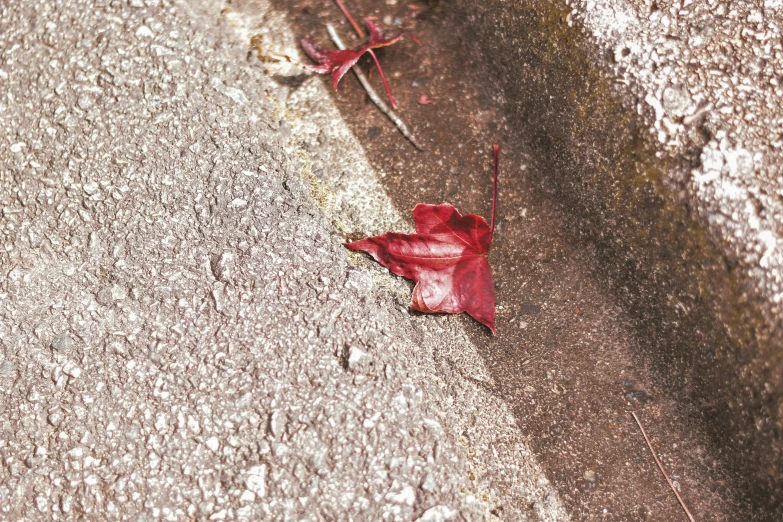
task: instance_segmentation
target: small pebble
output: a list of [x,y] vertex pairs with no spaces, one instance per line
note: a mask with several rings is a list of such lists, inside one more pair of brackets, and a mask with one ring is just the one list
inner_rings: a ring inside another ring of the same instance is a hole
[[58,412],[51,412],[47,417],[47,421],[50,425],[54,427],[58,427],[61,423],[63,418],[62,414]]
[[411,486],[407,486],[398,493],[388,493],[385,498],[392,503],[401,504],[412,506],[416,499],[415,491]]
[[434,477],[432,473],[428,473],[423,481],[421,485],[421,489],[425,491],[430,493],[434,492],[436,484]]
[[669,116],[673,116],[682,113],[683,110],[686,109],[691,102],[690,94],[684,85],[673,85],[666,88],[663,93],[662,100],[662,105],[664,109]]
[[71,337],[67,334],[61,334],[53,338],[50,344],[51,348],[57,351],[64,351],[69,349],[72,345],[72,341]]
[[87,110],[91,108],[93,105],[92,99],[87,95],[86,94],[82,94],[78,99],[77,103],[79,107],[83,110]]
[[0,366],[0,378],[4,378],[11,377],[15,374],[15,365],[10,361],[4,361]]
[[66,361],[62,368],[64,373],[69,376],[75,378],[73,379],[78,379],[80,376],[82,371],[75,362],[71,361]]
[[260,497],[265,496],[265,485],[266,465],[262,465],[254,466],[248,469],[247,472],[246,486],[250,492]]
[[285,419],[283,418],[283,414],[279,411],[275,411],[270,415],[269,422],[269,429],[272,434],[275,438],[279,437],[282,433],[285,427]]
[[347,366],[350,371],[357,372],[367,369],[372,363],[372,357],[361,349],[351,346],[348,351]]
[[220,281],[227,282],[231,280],[233,276],[236,262],[235,254],[228,252],[224,252],[212,259],[211,267],[215,278]]
[[225,520],[228,514],[228,510],[224,509],[221,510],[213,514],[208,518],[211,520]]
[[444,522],[452,519],[457,515],[457,511],[449,508],[443,505],[438,505],[426,510],[415,522]]
[[84,192],[89,195],[93,195],[94,194],[98,191],[99,187],[97,183],[95,182],[84,183],[83,188]]
[[142,25],[137,30],[135,34],[137,37],[141,38],[145,37],[148,38],[153,38],[154,34],[148,26]]
[[117,285],[113,285],[110,290],[111,296],[114,301],[118,301],[126,299],[127,295],[127,290],[123,286]]
[[116,301],[120,301],[126,299],[127,295],[127,290],[123,287],[119,285],[111,285],[113,286],[101,289],[96,296],[96,299],[98,303],[105,306],[109,306]]
[[212,451],[216,453],[219,448],[219,442],[217,438],[218,437],[212,437],[208,438],[205,442],[206,446]]
[[541,309],[538,305],[530,302],[524,302],[521,306],[521,310],[522,314],[529,315],[535,315],[539,313]]
[[61,497],[60,502],[60,508],[63,513],[68,513],[71,511],[73,502],[73,496],[65,494]]

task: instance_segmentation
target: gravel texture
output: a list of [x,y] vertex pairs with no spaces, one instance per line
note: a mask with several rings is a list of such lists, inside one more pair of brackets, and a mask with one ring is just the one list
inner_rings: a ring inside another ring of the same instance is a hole
[[[321,86],[295,69],[270,71],[248,52],[241,21],[219,16],[220,5],[163,0],[95,1],[8,2],[2,7],[0,139],[0,269],[0,518],[10,520],[483,520],[499,507],[512,520],[566,520],[558,499],[531,456],[505,404],[486,393],[487,375],[466,337],[448,317],[414,317],[407,312],[408,286],[343,248],[341,230],[369,232],[399,221]],[[256,13],[271,37],[287,38],[285,25],[259,3]]]

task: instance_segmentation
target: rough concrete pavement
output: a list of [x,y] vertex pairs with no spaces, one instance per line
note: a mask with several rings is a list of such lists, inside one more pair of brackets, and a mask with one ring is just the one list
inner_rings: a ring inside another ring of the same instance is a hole
[[[0,190],[2,237],[0,297],[0,515],[3,519],[230,520],[482,520],[500,505],[514,520],[565,520],[556,495],[540,473],[505,406],[482,390],[482,366],[472,358],[468,341],[448,318],[419,318],[408,315],[406,285],[344,250],[337,226],[373,209],[383,218],[364,229],[400,220],[363,191],[373,187],[369,171],[345,174],[356,162],[341,166],[323,142],[350,140],[326,103],[316,106],[319,84],[297,90],[297,96],[311,96],[285,113],[278,102],[289,93],[246,59],[246,45],[233,43],[227,26],[214,27],[216,6],[152,0],[73,2],[14,3],[3,6],[0,122],[5,134],[0,151]],[[297,112],[324,117],[309,123],[284,118]]]

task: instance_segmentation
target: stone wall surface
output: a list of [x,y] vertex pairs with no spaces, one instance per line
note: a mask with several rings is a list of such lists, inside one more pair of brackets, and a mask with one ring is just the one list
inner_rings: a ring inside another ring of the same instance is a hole
[[714,441],[737,472],[748,477],[748,502],[777,510],[781,501],[783,405],[783,116],[783,4],[777,0],[759,2],[580,0],[562,2],[492,0],[485,2],[457,0],[466,24],[475,32],[475,51],[485,57],[489,73],[532,153],[541,187],[571,212],[575,233],[602,253],[602,270],[633,317],[643,349],[639,359],[658,370],[660,379],[692,406],[693,417],[710,419]]

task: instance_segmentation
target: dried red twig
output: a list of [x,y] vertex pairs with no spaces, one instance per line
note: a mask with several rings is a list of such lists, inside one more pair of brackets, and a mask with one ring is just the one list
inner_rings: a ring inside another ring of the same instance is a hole
[[639,427],[650,451],[651,452],[658,467],[664,476],[668,484],[674,493],[690,522],[695,522],[695,519],[684,502],[664,468],[655,451],[654,450],[650,440],[647,435],[640,421],[635,412],[630,412]]
[[387,80],[379,61],[376,55],[372,49],[367,50],[374,61],[378,70],[383,84],[388,96],[393,109],[398,108],[395,97],[394,98]]
[[[351,68],[355,74],[370,98],[373,102],[395,125],[407,140],[408,139],[418,150],[423,151],[424,149],[417,141],[405,124],[395,112],[391,108],[390,109],[373,88],[365,75],[355,64]],[[331,24],[326,24],[327,31],[336,46],[339,50],[344,50],[345,46],[337,34],[334,28]]]
[[406,36],[418,41],[414,36],[402,34],[387,39],[381,29],[370,19],[366,17],[365,22],[370,33],[370,38],[365,44],[353,49],[329,50],[305,38],[299,42],[307,55],[314,61],[317,65],[307,65],[306,68],[324,74],[331,74],[335,91],[341,78],[365,53],[369,53],[373,58],[377,67],[393,109],[398,108],[378,59],[373,50],[379,48],[393,45]]
[[335,2],[341,10],[348,20],[353,27],[359,38],[364,38],[365,35],[361,28],[352,17],[347,9],[341,0],[335,0]]
[[[336,3],[348,20],[357,34],[359,38],[364,38],[365,36],[364,32],[358,24],[353,18],[341,0],[335,0]],[[393,97],[387,81],[377,57],[372,49],[369,49],[369,53],[372,57],[378,69],[385,88],[390,98],[392,108],[396,108],[396,102]],[[376,20],[376,17],[372,17],[372,20]]]
[[[373,23],[378,18],[373,16],[365,18],[371,37],[371,41],[368,50],[376,65],[393,109],[398,108],[396,101],[393,96],[385,75],[378,59],[372,48],[390,45],[394,43],[404,35],[400,35],[390,40],[386,40],[379,28]],[[359,38],[364,38],[364,33],[361,28],[351,15],[341,0],[335,0],[335,1],[354,29]],[[415,35],[407,35],[419,44],[420,42]],[[374,42],[382,45],[373,45]]]

